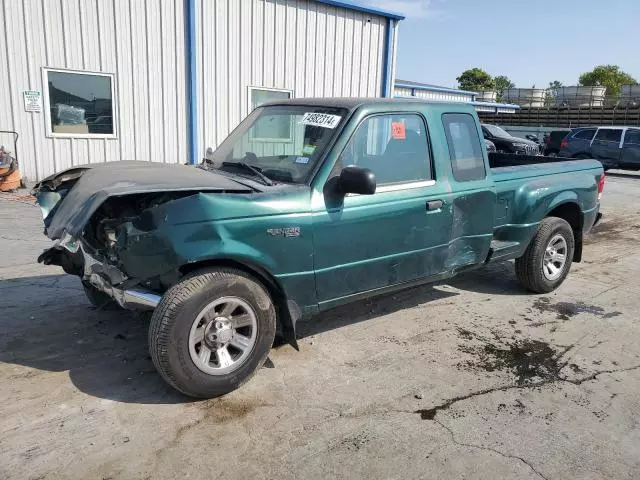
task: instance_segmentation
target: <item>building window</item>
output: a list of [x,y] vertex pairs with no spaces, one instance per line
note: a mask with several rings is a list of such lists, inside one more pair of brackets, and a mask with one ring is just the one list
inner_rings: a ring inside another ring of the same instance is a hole
[[115,137],[116,128],[114,114],[115,110],[114,101],[114,80],[112,74],[93,73],[63,70],[44,69],[46,121],[48,135],[55,137]]
[[[288,142],[292,141],[292,133],[293,127],[289,119],[286,116],[280,115],[279,116],[263,117],[254,125],[251,131],[251,141],[262,142]],[[292,91],[288,90],[257,87],[249,87],[249,102],[251,111],[265,103],[274,101],[285,100],[292,98]]]

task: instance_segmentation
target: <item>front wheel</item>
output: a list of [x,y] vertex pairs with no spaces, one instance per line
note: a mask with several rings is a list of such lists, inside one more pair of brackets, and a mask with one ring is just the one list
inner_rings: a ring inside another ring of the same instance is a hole
[[571,267],[575,246],[575,241],[573,231],[570,225],[563,219],[555,217],[548,217],[543,220],[537,232],[523,255],[515,261],[516,274],[519,282],[527,289],[537,293],[547,293],[556,289],[565,279]]
[[262,284],[241,271],[228,268],[220,268],[197,273],[187,277],[167,291],[152,316],[149,332],[149,342],[151,357],[159,373],[170,385],[186,395],[202,398],[212,398],[231,392],[247,381],[266,360],[275,336],[276,315],[274,306],[270,296]]

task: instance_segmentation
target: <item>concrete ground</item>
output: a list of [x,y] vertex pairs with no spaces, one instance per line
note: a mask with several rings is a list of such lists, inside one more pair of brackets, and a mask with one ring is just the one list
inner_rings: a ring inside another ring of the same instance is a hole
[[576,264],[561,289],[549,295],[529,295],[516,286],[512,264],[496,266],[448,283],[414,289],[337,309],[301,326],[300,353],[287,346],[272,349],[269,365],[238,391],[218,400],[192,401],[170,390],[155,372],[147,350],[147,320],[132,313],[95,311],[88,306],[77,278],[64,275],[59,268],[36,265],[35,258],[46,245],[38,209],[0,196],[0,479],[273,478],[525,478],[628,479],[640,477],[640,281],[640,175],[612,174],[608,179],[603,202],[604,221],[589,238],[582,264]]

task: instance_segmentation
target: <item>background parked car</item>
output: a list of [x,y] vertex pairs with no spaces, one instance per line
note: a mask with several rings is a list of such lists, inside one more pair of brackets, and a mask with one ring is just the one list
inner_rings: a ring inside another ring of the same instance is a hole
[[534,142],[530,140],[513,136],[498,126],[487,124],[482,124],[482,130],[485,139],[494,143],[498,152],[503,153],[508,153],[532,155],[536,155],[540,153],[539,146]]
[[495,144],[491,141],[486,139],[484,139],[486,148],[488,153],[496,152],[496,148]]
[[544,156],[557,156],[560,150],[562,140],[572,131],[569,129],[563,129],[561,130],[555,130],[546,135],[544,139]]
[[606,127],[584,127],[573,129],[562,141],[559,156],[583,159],[592,158],[599,160],[606,170],[613,168],[633,170],[640,170],[640,127],[624,127],[608,126]]

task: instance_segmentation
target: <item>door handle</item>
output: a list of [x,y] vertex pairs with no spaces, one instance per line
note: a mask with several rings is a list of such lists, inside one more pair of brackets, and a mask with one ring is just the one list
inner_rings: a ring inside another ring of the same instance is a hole
[[443,201],[441,200],[436,200],[432,201],[427,201],[426,206],[426,210],[429,211],[434,211],[440,209],[443,205]]

